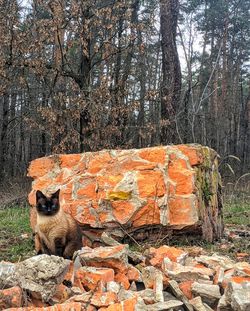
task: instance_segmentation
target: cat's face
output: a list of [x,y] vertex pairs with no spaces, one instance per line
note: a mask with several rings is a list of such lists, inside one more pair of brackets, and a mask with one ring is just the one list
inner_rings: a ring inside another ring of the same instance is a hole
[[36,208],[38,213],[42,215],[50,216],[54,215],[58,212],[60,208],[59,201],[59,196],[60,188],[58,191],[51,195],[51,197],[46,197],[40,190],[36,191]]

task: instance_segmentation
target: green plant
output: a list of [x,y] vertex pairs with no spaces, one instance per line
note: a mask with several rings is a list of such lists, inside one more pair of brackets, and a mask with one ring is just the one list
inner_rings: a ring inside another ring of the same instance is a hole
[[29,218],[29,210],[28,206],[22,207],[15,206],[3,209],[0,209],[0,260],[5,260],[13,262],[17,261],[22,260],[33,255],[35,253],[33,252],[34,248],[32,238],[32,232],[30,227]]

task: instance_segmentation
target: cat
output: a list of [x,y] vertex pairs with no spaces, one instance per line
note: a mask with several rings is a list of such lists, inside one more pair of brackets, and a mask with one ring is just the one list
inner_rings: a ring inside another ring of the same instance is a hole
[[36,191],[36,199],[37,221],[35,233],[35,243],[36,249],[38,254],[43,254],[54,255],[66,258],[67,259],[72,259],[74,252],[78,250],[82,247],[82,243],[81,232],[80,228],[72,216],[64,212],[64,211],[60,206],[59,197],[60,189],[53,194],[49,197],[46,197],[40,190]]

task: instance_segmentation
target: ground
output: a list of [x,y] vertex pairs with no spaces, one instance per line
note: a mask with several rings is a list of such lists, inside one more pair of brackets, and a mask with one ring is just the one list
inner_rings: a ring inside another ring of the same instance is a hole
[[[0,261],[3,260],[13,262],[20,261],[35,254],[31,230],[29,222],[29,206],[25,204],[21,204],[21,206],[0,207]],[[245,252],[250,254],[250,202],[246,200],[236,199],[227,201],[224,206],[224,216],[226,231],[232,233],[232,238],[225,238],[219,243],[215,243],[211,244],[196,240],[194,241],[183,238],[183,240],[178,239],[178,241],[171,239],[171,244],[174,244],[180,246],[197,244],[211,252],[216,251],[235,257],[237,253],[241,253]],[[235,231],[239,236],[239,238],[233,238]],[[165,240],[165,244],[170,242]]]

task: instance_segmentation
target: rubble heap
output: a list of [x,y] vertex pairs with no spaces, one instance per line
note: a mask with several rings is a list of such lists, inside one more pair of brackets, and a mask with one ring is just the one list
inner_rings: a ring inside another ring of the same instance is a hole
[[[190,247],[182,249],[164,245],[158,248],[149,248],[143,254],[136,251],[131,251],[127,245],[117,243],[113,246],[103,246],[95,248],[83,247],[78,253],[74,263],[55,256],[41,255],[30,258],[20,263],[14,264],[4,262],[0,263],[0,294],[0,310],[16,310],[23,311],[34,310],[55,311],[59,310],[116,311],[149,311],[172,310],[205,311],[214,310],[223,311],[232,310],[247,311],[250,307],[250,264],[244,261],[236,262],[225,256],[215,254],[207,255],[201,247]],[[107,241],[107,234],[104,239]]]

